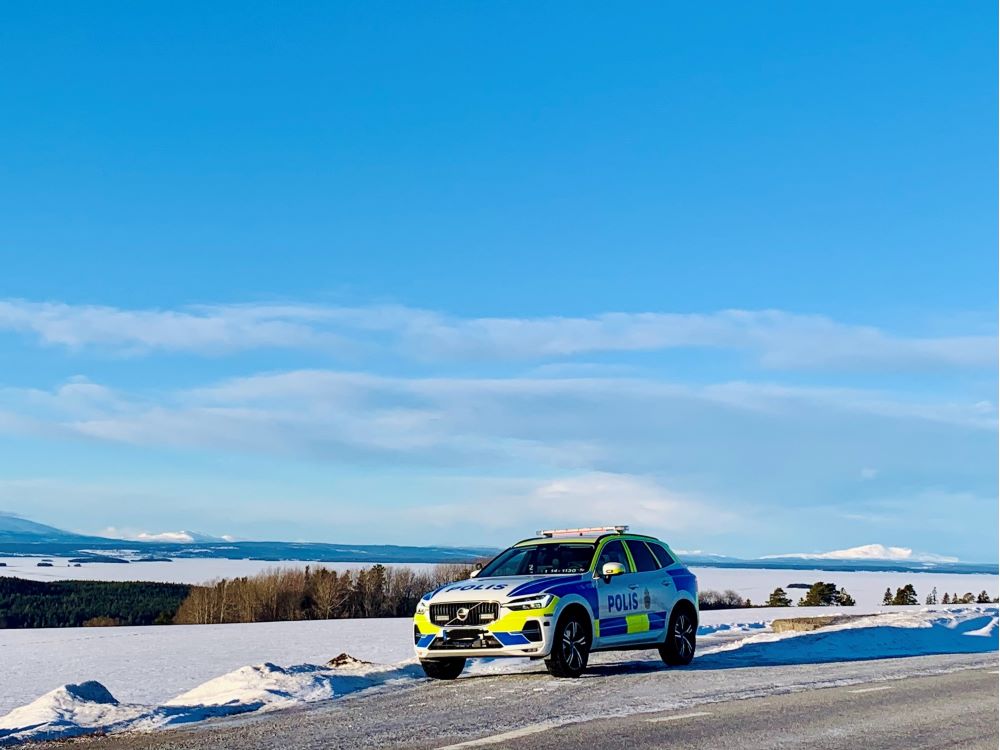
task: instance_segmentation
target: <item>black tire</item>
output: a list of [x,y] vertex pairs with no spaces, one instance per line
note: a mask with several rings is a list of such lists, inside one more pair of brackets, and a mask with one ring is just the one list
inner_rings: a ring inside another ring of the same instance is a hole
[[662,660],[669,666],[682,666],[690,663],[695,653],[697,625],[693,608],[689,605],[682,604],[674,608],[670,618],[664,643],[658,649]]
[[454,680],[461,674],[465,667],[467,659],[453,657],[440,659],[422,660],[420,663],[426,676],[431,679],[450,680]]
[[560,619],[555,629],[552,651],[545,661],[548,672],[553,676],[561,678],[578,678],[586,668],[589,657],[592,630],[588,619],[580,613],[570,611]]

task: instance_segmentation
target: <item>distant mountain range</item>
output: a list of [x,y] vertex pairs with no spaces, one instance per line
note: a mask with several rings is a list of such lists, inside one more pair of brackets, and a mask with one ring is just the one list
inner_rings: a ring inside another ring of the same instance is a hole
[[245,559],[270,561],[293,560],[324,562],[398,562],[415,563],[470,562],[480,558],[493,556],[498,550],[487,547],[457,547],[310,543],[271,541],[232,541],[193,532],[147,535],[131,540],[77,534],[39,523],[8,513],[0,513],[0,556],[99,557],[120,559],[171,558],[200,558]]
[[[192,532],[141,535],[138,539],[128,540],[71,533],[12,514],[0,512],[0,556],[32,556],[114,558],[118,559],[185,558],[247,559],[269,561],[290,560],[324,562],[418,563],[469,562],[496,554],[497,548],[472,546],[461,547],[345,544],[269,541],[234,541]],[[965,563],[951,560],[916,557],[900,559],[846,559],[835,553],[787,555],[748,559],[696,552],[680,553],[686,564],[705,567],[775,569],[803,569],[833,571],[899,571],[998,574],[998,564]],[[869,546],[861,549],[869,552],[873,546]]]

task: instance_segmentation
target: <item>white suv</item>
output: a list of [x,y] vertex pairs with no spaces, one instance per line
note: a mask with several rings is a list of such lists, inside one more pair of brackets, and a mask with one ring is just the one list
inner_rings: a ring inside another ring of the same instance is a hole
[[657,647],[665,663],[676,666],[689,663],[694,655],[698,618],[696,578],[662,542],[652,537],[628,533],[628,526],[544,531],[505,550],[464,581],[446,585],[422,597],[414,616],[414,648],[428,677],[453,680],[461,673],[469,657],[519,657],[544,658],[550,674],[560,677],[577,677],[585,670],[590,651]]

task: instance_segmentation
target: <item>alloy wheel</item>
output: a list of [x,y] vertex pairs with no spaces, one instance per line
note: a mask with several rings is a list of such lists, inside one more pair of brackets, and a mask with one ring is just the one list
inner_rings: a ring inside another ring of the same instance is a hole
[[562,642],[562,653],[565,663],[573,670],[582,669],[584,662],[584,651],[586,647],[586,637],[580,623],[576,620],[570,620],[563,631]]
[[687,614],[681,613],[676,618],[673,635],[676,651],[682,658],[687,659],[694,653],[694,642],[695,632],[693,622]]

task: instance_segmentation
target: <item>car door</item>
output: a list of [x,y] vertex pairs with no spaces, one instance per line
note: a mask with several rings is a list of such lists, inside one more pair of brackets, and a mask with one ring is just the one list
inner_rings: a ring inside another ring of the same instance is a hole
[[680,596],[678,588],[678,580],[683,584],[686,578],[682,577],[679,579],[670,571],[680,567],[675,560],[664,546],[654,541],[649,541],[647,545],[656,558],[659,568],[656,572],[657,585],[661,590],[666,620],[668,621],[673,608]]
[[665,636],[666,623],[672,602],[672,580],[665,570],[661,570],[661,565],[645,541],[632,539],[626,542],[635,569],[634,580],[638,584],[639,602],[639,611],[645,616],[645,620],[636,620],[633,624],[633,629],[644,633],[644,637],[639,639],[654,642],[661,642]]
[[[641,614],[642,603],[640,585],[622,541],[617,539],[608,541],[602,546],[595,569],[598,605],[597,647],[610,647],[640,642],[645,633],[635,632],[635,617]],[[601,575],[604,565],[609,562],[621,562],[628,572],[605,579]]]

